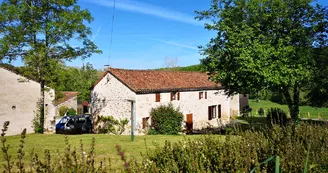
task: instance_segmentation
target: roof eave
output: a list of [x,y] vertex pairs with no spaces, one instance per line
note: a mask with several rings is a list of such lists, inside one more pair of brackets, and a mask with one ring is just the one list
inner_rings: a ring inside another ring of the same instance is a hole
[[138,94],[148,94],[153,93],[170,92],[177,92],[190,91],[194,91],[211,90],[221,90],[225,88],[222,86],[214,86],[212,87],[206,87],[190,88],[172,88],[156,89],[137,89],[135,93]]

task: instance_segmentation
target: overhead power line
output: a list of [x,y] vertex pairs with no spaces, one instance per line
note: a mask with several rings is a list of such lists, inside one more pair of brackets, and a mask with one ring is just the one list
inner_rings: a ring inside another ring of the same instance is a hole
[[113,32],[114,26],[115,14],[116,0],[114,0],[112,17],[111,33],[110,40],[110,48],[108,60],[108,66],[110,65],[110,61],[112,49]]

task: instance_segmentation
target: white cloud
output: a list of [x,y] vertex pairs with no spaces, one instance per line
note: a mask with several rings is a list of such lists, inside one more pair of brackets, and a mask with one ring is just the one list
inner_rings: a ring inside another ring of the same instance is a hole
[[[204,22],[195,20],[193,16],[189,15],[176,11],[174,11],[157,6],[151,4],[130,0],[116,0],[116,8],[127,11],[145,14],[169,20],[176,21],[188,24],[204,26]],[[87,0],[85,1],[103,6],[109,7],[113,7],[113,0]]]
[[97,37],[98,36],[101,29],[101,27],[99,26],[96,32],[92,37],[92,41],[94,41]]
[[185,48],[196,50],[199,50],[197,47],[183,44],[178,43],[171,41],[164,40],[151,38],[147,37],[146,38],[150,40],[157,41],[159,42],[168,44],[180,47]]

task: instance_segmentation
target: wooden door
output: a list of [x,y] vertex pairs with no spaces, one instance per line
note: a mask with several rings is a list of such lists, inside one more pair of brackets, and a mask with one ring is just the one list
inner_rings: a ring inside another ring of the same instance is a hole
[[193,114],[187,114],[187,122],[186,120],[187,133],[191,133],[193,129]]

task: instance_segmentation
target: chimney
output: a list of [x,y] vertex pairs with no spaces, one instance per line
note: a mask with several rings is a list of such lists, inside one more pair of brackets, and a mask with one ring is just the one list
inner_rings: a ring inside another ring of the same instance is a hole
[[105,73],[107,71],[109,71],[110,67],[109,65],[104,65],[104,69]]

